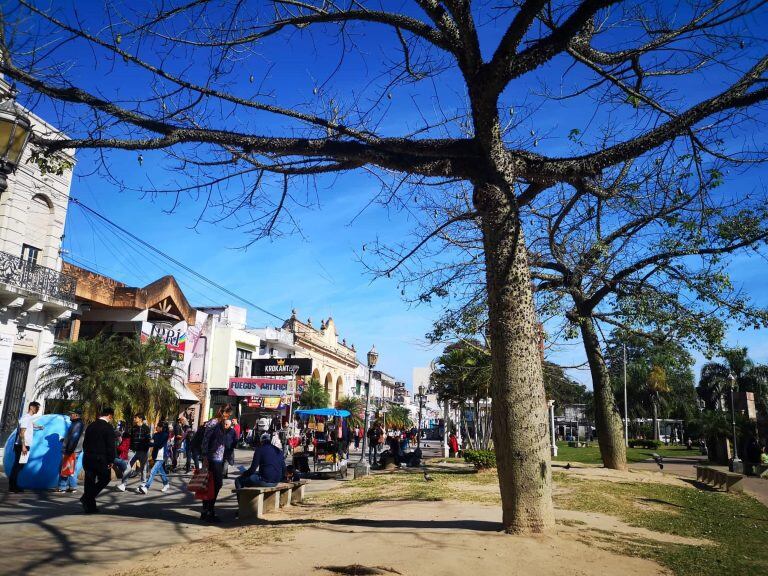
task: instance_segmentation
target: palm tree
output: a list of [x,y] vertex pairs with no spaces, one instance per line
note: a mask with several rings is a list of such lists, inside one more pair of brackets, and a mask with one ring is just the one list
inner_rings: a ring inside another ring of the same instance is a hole
[[660,435],[658,415],[659,406],[661,402],[661,393],[668,393],[670,390],[666,382],[666,371],[660,366],[653,366],[651,369],[647,379],[647,388],[653,408],[653,428],[654,440],[660,440]]
[[386,418],[388,427],[391,429],[408,429],[413,426],[413,422],[410,417],[410,410],[404,406],[396,405],[390,405],[387,412]]
[[721,399],[730,386],[729,376],[733,374],[735,389],[754,393],[756,402],[761,411],[768,414],[768,366],[756,364],[748,357],[748,348],[725,348],[720,355],[726,361],[721,363],[715,362],[708,363],[703,366],[697,392],[699,396],[704,402],[707,409],[714,410],[720,407]]
[[315,408],[325,408],[329,406],[330,402],[330,393],[326,391],[317,378],[311,378],[306,384],[304,389],[300,397],[299,402],[302,408],[308,409]]
[[338,402],[336,406],[340,409],[346,410],[350,412],[350,416],[348,419],[348,424],[350,428],[363,427],[363,412],[364,408],[362,400],[359,397],[353,396],[342,397]]
[[124,381],[125,390],[130,406],[129,411],[147,414],[151,419],[167,417],[178,408],[178,395],[172,383],[175,379],[178,383],[182,381],[181,370],[174,362],[175,358],[162,341],[153,338],[143,342],[138,338],[125,338],[120,342],[125,360],[121,376]]
[[117,337],[101,336],[97,338],[72,342],[60,342],[55,344],[48,356],[49,362],[43,369],[37,385],[37,390],[40,395],[60,398],[76,402],[83,411],[83,417],[88,420],[95,419],[103,407],[110,406],[120,406],[126,399],[125,389],[119,376],[122,366]]

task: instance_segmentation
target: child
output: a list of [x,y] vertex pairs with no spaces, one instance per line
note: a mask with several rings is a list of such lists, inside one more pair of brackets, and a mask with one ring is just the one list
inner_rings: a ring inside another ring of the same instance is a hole
[[[159,430],[154,439],[156,452],[154,455],[154,463],[146,483],[140,484],[137,491],[142,494],[147,494],[150,487],[154,479],[155,475],[159,474],[163,483],[162,492],[167,492],[169,488],[169,480],[166,471],[166,467],[171,462],[174,445],[175,437],[161,430]],[[164,439],[165,445],[160,444]]]

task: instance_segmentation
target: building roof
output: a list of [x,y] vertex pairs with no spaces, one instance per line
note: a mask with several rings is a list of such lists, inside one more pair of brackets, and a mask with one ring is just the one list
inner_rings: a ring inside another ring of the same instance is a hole
[[150,310],[162,315],[177,318],[191,324],[195,323],[196,310],[190,305],[173,276],[169,275],[164,276],[143,287],[131,287],[117,280],[63,261],[61,272],[77,278],[76,299],[87,303],[97,308],[127,308],[141,310]]

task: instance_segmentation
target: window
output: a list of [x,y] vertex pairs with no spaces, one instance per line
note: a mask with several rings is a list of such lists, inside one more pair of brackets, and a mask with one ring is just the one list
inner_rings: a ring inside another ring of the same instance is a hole
[[235,377],[242,377],[246,378],[251,376],[252,351],[238,348],[236,350],[236,354]]
[[33,265],[36,264],[40,253],[40,249],[30,245],[24,244],[22,248],[22,259],[24,263]]

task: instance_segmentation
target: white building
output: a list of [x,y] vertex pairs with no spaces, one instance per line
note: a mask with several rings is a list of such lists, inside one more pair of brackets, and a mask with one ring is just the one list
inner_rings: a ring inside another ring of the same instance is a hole
[[[67,319],[76,308],[75,299],[76,280],[61,273],[61,241],[66,217],[74,157],[68,152],[57,153],[51,160],[52,171],[43,171],[37,163],[28,161],[34,149],[27,146],[15,172],[7,176],[7,189],[0,194],[0,441],[4,441],[15,428],[25,403],[36,398],[36,382],[53,343],[58,323]],[[60,134],[55,128],[22,108],[18,107],[29,119],[32,131],[50,138]],[[0,78],[0,94],[9,94],[8,85]]]

